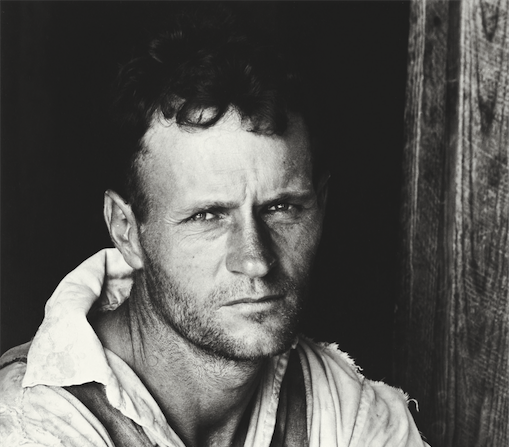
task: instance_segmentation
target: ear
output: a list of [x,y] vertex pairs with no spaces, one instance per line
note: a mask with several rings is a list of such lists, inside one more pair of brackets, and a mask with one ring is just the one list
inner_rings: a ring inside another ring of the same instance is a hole
[[139,269],[143,268],[143,259],[141,247],[139,240],[137,222],[130,205],[123,200],[117,193],[111,190],[106,190],[104,198],[104,218],[112,241],[116,247],[122,254],[126,262],[134,269]]

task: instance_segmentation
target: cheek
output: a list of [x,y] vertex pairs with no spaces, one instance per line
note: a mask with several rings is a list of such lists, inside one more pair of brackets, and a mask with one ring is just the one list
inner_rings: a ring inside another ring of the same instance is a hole
[[174,263],[174,270],[182,276],[191,276],[190,281],[198,281],[202,278],[215,276],[219,270],[223,259],[219,249],[211,247],[207,250],[191,250],[187,246],[185,251],[177,251],[173,253],[173,259],[170,255],[168,262]]
[[305,273],[309,270],[316,252],[320,238],[320,225],[296,225],[291,227],[281,228],[275,234],[273,238],[278,250],[281,264],[289,271],[293,272],[294,274]]
[[211,240],[206,238],[191,236],[184,236],[167,231],[161,231],[145,231],[144,242],[145,249],[150,257],[155,258],[164,271],[179,282],[186,287],[191,287],[203,279],[212,277],[218,272],[223,261],[224,243],[222,240]]

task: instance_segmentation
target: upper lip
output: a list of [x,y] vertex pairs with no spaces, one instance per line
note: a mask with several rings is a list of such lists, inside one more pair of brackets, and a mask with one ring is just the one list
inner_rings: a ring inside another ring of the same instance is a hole
[[270,300],[282,298],[282,295],[268,295],[264,296],[255,298],[249,297],[242,298],[230,301],[224,305],[228,306],[244,303],[250,304],[248,303],[259,303]]

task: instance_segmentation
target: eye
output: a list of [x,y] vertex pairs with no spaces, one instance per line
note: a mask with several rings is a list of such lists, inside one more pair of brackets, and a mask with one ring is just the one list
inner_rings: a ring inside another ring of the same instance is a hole
[[265,208],[264,216],[264,220],[268,223],[270,222],[275,223],[295,223],[301,219],[302,215],[302,206],[296,204],[285,202],[281,202],[270,205]]
[[188,219],[189,221],[198,222],[203,222],[210,221],[219,217],[217,215],[210,212],[207,212],[203,211],[205,212],[200,212],[195,214]]
[[293,205],[286,203],[279,203],[268,207],[267,210],[270,212],[282,212],[291,210],[295,207]]

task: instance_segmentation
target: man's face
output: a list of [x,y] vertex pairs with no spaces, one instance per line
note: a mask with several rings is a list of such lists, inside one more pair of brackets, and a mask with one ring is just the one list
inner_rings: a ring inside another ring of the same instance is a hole
[[140,240],[144,253],[144,274],[152,306],[170,327],[197,347],[230,359],[253,359],[282,352],[288,349],[295,337],[311,265],[321,233],[322,211],[313,183],[308,136],[300,120],[294,119],[284,137],[253,134],[243,129],[237,116],[232,114],[210,129],[193,131],[179,129],[176,125],[155,121],[143,139],[148,153],[140,162],[146,196],[150,203],[147,220],[140,227]]

